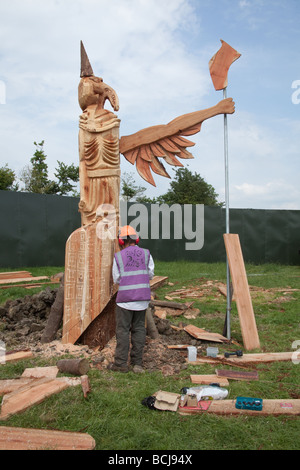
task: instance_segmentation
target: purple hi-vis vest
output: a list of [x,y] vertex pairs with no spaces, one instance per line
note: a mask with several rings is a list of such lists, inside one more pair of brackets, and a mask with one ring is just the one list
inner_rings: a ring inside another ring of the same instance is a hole
[[116,253],[115,257],[119,270],[121,276],[119,286],[116,302],[127,302],[151,300],[151,293],[149,281],[148,264],[149,264],[150,254],[149,250],[144,249],[137,246],[130,246]]

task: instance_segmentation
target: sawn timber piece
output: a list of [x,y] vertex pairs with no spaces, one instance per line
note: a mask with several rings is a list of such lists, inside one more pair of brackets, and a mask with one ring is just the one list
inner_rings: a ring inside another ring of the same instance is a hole
[[93,450],[96,445],[95,440],[88,434],[84,433],[52,430],[12,427],[0,426],[0,450]]
[[198,357],[196,361],[190,362],[188,363],[194,365],[205,363],[218,364],[224,364],[245,367],[248,365],[260,363],[267,363],[287,361],[291,361],[293,357],[294,352],[275,352],[273,353],[263,353],[249,354],[245,354],[241,357],[234,357],[226,358],[221,355],[217,355],[215,358],[211,357]]
[[260,347],[260,343],[249,288],[240,242],[238,234],[229,234],[227,233],[223,235],[232,281],[236,302],[240,323],[244,346],[246,350],[252,350]]
[[[198,407],[178,407],[178,413],[182,415],[210,413],[221,415],[234,415],[238,416],[243,414],[255,416],[270,416],[291,415],[296,416],[300,415],[300,399],[263,399],[263,407],[261,411],[242,409],[237,409],[235,406],[236,399],[231,400],[212,400],[208,406],[205,406],[205,411],[201,407],[201,400]],[[207,401],[203,402],[208,405]]]

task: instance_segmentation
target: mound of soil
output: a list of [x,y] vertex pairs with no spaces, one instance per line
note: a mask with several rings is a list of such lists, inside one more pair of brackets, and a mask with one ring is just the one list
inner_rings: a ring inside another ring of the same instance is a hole
[[[50,289],[49,287],[39,293],[14,300],[9,300],[0,307],[0,340],[5,344],[6,350],[30,348],[34,355],[40,355],[46,357],[61,356],[67,354],[74,356],[84,356],[90,358],[92,366],[105,370],[108,364],[113,361],[116,341],[114,336],[102,350],[92,349],[85,345],[78,344],[74,345],[68,344],[64,346],[61,342],[61,328],[57,334],[55,340],[49,343],[43,344],[41,340],[50,312],[52,304],[55,300],[58,289]],[[201,341],[195,339],[183,330],[174,329],[169,319],[162,319],[153,315],[158,334],[155,340],[147,336],[144,354],[144,368],[150,371],[161,370],[164,375],[173,375],[186,366],[187,349],[168,349],[168,345],[193,345],[201,348]]]

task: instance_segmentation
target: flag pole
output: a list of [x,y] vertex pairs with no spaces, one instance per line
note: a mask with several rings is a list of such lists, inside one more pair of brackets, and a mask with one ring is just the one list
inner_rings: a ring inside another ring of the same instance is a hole
[[[237,60],[242,55],[231,47],[231,46],[221,39],[222,46],[210,60],[209,63],[210,74],[214,85],[215,90],[223,90],[223,99],[227,99],[227,85],[228,81],[227,77],[229,68],[233,62]],[[229,220],[229,177],[228,154],[228,138],[227,115],[225,112],[224,117],[224,149],[225,171],[225,193],[226,215],[226,234],[230,233]],[[226,256],[227,286],[227,300],[226,317],[223,334],[225,336],[226,334],[229,341],[231,338],[230,325],[231,303],[232,299],[230,285],[230,273],[227,253]]]
[[[225,174],[225,200],[226,222],[226,233],[230,233],[230,228],[229,205],[229,175],[228,152],[228,133],[227,118],[227,114],[224,114],[224,152]],[[230,323],[231,317],[231,301],[230,278],[230,274],[228,258],[226,254],[226,266],[227,288],[227,296],[226,319],[226,335],[229,340],[231,339],[231,334]],[[227,97],[227,86],[223,90],[223,98],[226,99]]]

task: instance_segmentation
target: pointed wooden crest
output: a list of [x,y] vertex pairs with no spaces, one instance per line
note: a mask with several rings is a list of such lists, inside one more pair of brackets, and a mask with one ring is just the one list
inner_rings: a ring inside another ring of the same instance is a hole
[[86,52],[82,40],[81,42],[81,70],[80,77],[87,77],[92,76],[94,75],[93,70],[92,68]]

